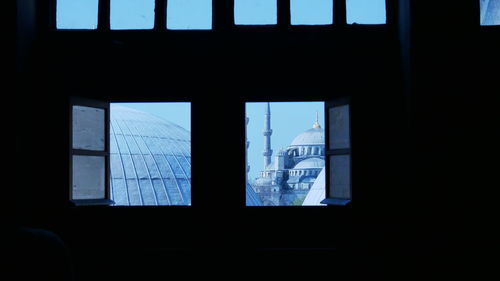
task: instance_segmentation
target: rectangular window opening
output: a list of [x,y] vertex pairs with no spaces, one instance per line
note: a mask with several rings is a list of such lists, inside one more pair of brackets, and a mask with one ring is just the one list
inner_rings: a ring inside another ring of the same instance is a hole
[[154,18],[155,0],[110,0],[110,28],[114,30],[122,30],[145,29],[153,29],[154,25]]
[[153,103],[110,103],[110,129],[109,133],[110,143],[110,195],[116,206],[191,206],[191,113],[190,102],[181,102],[163,103],[155,102]]
[[246,206],[322,206],[321,202],[325,197],[325,163],[324,102],[248,102],[246,106],[246,167],[247,171],[246,186]]
[[56,28],[59,29],[88,30],[93,30],[97,29],[98,19],[98,6],[99,0],[57,0],[56,9]]
[[346,15],[348,24],[386,24],[386,0],[346,0]]
[[234,21],[236,25],[277,25],[277,0],[235,0],[234,5]]
[[212,0],[168,0],[167,5],[167,29],[174,30],[212,30]]
[[291,25],[329,25],[333,24],[333,0],[290,0],[290,5]]

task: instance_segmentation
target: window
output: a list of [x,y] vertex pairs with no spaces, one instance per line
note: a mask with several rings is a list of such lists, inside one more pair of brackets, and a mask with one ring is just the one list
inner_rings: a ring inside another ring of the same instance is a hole
[[212,0],[169,0],[167,3],[167,28],[173,30],[208,30],[212,29]]
[[143,206],[176,205],[187,206],[191,205],[191,146],[190,123],[190,103],[185,103],[105,103],[100,107],[73,105],[72,124],[72,200],[81,205],[93,203],[112,204],[118,206]]
[[109,184],[107,180],[109,173],[107,167],[109,163],[109,140],[106,135],[107,125],[109,121],[109,108],[107,104],[98,102],[73,99],[71,105],[71,116],[70,120],[71,132],[70,163],[70,200],[77,205],[82,204],[109,204]]
[[[166,0],[166,13],[154,13],[160,7],[155,7],[156,0],[106,0],[101,6],[98,0],[56,0],[56,29],[86,30],[106,29],[109,23],[110,30],[138,30],[153,29],[156,22],[167,22],[163,28],[170,30],[212,30],[213,7],[212,0]],[[339,2],[332,0],[290,0],[289,11],[283,10],[287,5],[281,4],[276,0],[234,0],[233,12],[235,25],[276,25],[280,17],[289,12],[290,18],[286,24],[296,25],[334,25],[334,3],[341,3],[342,8],[344,4],[343,0]],[[345,9],[337,9],[336,14],[341,18],[338,23],[342,24],[345,16],[347,24],[386,24],[386,0],[345,0]],[[481,0],[481,24],[490,25],[498,24],[499,18],[499,0]],[[98,18],[104,21],[98,28]],[[166,19],[158,19],[158,17],[166,17]],[[100,6],[105,8],[99,10]],[[289,19],[282,19],[283,22]]]
[[57,0],[56,15],[56,25],[57,29],[97,29],[98,17],[98,0]]
[[485,26],[492,25],[500,25],[500,0],[480,0],[480,17],[481,25]]
[[386,24],[386,8],[385,4],[386,0],[346,0],[346,8],[347,24]]
[[320,201],[324,199],[325,189],[325,154],[314,154],[313,151],[324,151],[325,141],[324,128],[324,102],[254,102],[246,103],[247,173],[247,206],[288,206],[321,205]]
[[327,130],[327,135],[326,168],[330,172],[326,180],[327,184],[326,197],[322,202],[327,204],[342,205],[349,203],[352,198],[351,179],[351,142],[350,105],[348,99],[344,99],[327,103],[326,118],[329,124]]
[[111,157],[111,197],[116,205],[134,206],[149,205],[191,205],[191,147],[190,124],[190,103],[125,103],[119,104],[111,103],[110,149]]
[[333,23],[333,0],[291,0],[290,4],[291,22],[292,25],[325,25]]
[[277,0],[235,0],[234,5],[234,18],[235,24],[240,25],[273,25],[277,23]]
[[154,18],[155,0],[110,0],[110,29],[152,29],[154,26]]

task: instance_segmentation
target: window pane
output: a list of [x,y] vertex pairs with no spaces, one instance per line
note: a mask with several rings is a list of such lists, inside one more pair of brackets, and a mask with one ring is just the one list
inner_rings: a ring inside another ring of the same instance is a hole
[[329,120],[330,124],[329,139],[329,149],[341,149],[350,148],[350,133],[349,110],[349,105],[345,105],[341,106],[337,106],[329,108]]
[[350,24],[356,23],[359,24],[386,24],[386,9],[385,4],[386,0],[346,0],[347,23]]
[[[324,176],[321,172],[325,166],[325,152],[324,131],[322,127],[324,123],[324,102],[273,102],[271,103],[246,103],[246,110],[247,123],[246,127],[247,149],[246,154],[247,164],[247,206],[302,206],[315,184],[324,185]],[[307,205],[313,205],[309,199]],[[319,201],[314,201],[319,205]]]
[[152,29],[154,26],[154,16],[155,0],[110,0],[110,25],[111,29]]
[[73,135],[72,148],[75,149],[80,149],[98,151],[104,151],[105,147],[105,109],[82,106],[73,106],[72,137]]
[[335,155],[330,157],[330,193],[329,197],[339,199],[351,199],[351,186],[350,163],[350,155]]
[[96,29],[98,20],[98,0],[57,0],[56,15],[56,27],[59,29]]
[[169,0],[167,3],[167,28],[174,30],[208,30],[212,28],[212,0]]
[[110,140],[116,147],[111,153],[111,174],[110,181],[112,200],[118,205],[191,205],[191,165],[186,159],[191,157],[190,122],[190,103],[113,103],[110,107]]
[[310,25],[333,24],[333,0],[291,0],[290,4],[291,14],[291,25]]
[[105,199],[105,158],[101,156],[90,156],[74,155],[73,158],[72,178],[73,182],[72,191],[72,200],[85,199]]
[[235,24],[242,25],[271,25],[277,23],[277,0],[235,0],[234,7],[234,16]]
[[481,25],[500,25],[500,0],[480,0],[480,13]]

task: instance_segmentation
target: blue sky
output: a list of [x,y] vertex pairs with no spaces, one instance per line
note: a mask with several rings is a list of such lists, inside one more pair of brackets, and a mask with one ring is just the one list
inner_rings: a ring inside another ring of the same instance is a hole
[[160,103],[154,102],[156,103],[112,103],[146,112],[161,118],[167,121],[172,122],[184,128],[189,131],[191,131],[191,107],[190,103],[186,102],[178,102]]
[[385,0],[346,0],[346,9],[347,23],[350,24],[354,23],[363,24],[382,24],[386,23],[386,17]]
[[[167,29],[212,29],[212,0],[169,0],[167,8]],[[110,23],[112,29],[152,29],[154,24],[154,0],[111,0]],[[93,29],[97,28],[98,0],[57,0],[57,10],[56,21],[58,29]],[[235,0],[235,23],[240,24],[276,24],[277,20],[276,16],[277,12],[276,0]],[[291,18],[292,24],[329,24],[333,22],[332,0],[291,0]],[[346,0],[347,18],[348,23],[373,24],[385,23],[386,18],[385,7],[385,0]]]
[[[324,102],[271,102],[271,128],[273,131],[271,138],[271,146],[273,150],[273,155],[281,148],[286,148],[296,136],[312,127],[316,118],[316,112],[318,112],[320,125],[324,127]],[[250,146],[248,150],[248,161],[250,165],[249,179],[254,179],[263,168],[263,158],[262,154],[264,147],[264,138],[262,134],[264,127],[264,118],[266,103],[259,102],[257,103],[246,103],[246,116],[250,118],[247,128],[247,137],[250,142]]]
[[[324,102],[271,102],[271,128],[274,130],[271,138],[271,146],[275,154],[280,148],[286,148],[297,135],[311,128],[316,118],[316,112],[318,112],[319,122],[322,127],[324,127]],[[246,116],[249,117],[249,123],[247,127],[247,137],[250,142],[250,146],[248,150],[248,160],[251,167],[249,178],[255,178],[263,167],[263,159],[262,152],[264,148],[264,138],[262,134],[265,119],[264,116],[266,106],[266,102],[246,103]],[[187,102],[160,103],[156,102],[150,103],[113,103],[135,109],[152,114],[163,119],[177,124],[191,132],[191,104]]]

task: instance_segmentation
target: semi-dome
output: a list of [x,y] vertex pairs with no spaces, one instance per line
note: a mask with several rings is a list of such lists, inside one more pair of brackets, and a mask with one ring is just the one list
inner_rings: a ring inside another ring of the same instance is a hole
[[317,158],[309,158],[307,159],[300,161],[302,162],[297,163],[293,169],[320,169],[324,167],[325,166],[325,162],[323,159]]
[[246,206],[262,206],[263,204],[261,200],[257,194],[253,189],[250,184],[247,183],[246,186]]
[[325,130],[320,127],[316,127],[308,130],[300,134],[296,137],[294,139],[291,144],[291,146],[315,145],[324,145],[325,141],[324,136],[324,131]]
[[122,106],[111,104],[110,146],[111,158],[111,198],[118,205],[191,205],[191,154],[190,149],[191,143],[189,131],[173,123],[147,113]]
[[312,206],[325,205],[320,202],[325,198],[325,180],[326,182],[325,173],[325,168],[323,168],[319,174],[317,178],[307,194],[305,200],[304,200],[302,205],[305,206]]

